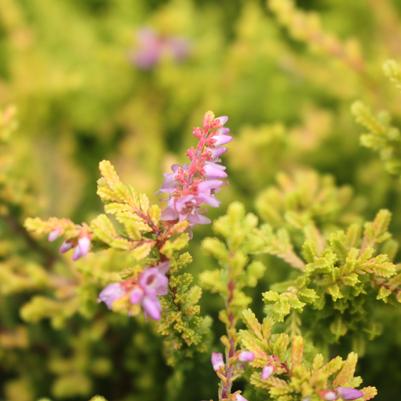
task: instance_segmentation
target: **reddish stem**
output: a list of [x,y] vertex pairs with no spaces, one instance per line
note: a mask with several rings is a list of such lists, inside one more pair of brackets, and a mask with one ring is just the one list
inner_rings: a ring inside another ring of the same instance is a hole
[[221,386],[219,397],[221,401],[228,399],[231,394],[232,385],[234,380],[234,375],[235,363],[234,358],[236,350],[236,319],[234,313],[232,309],[232,304],[234,297],[235,286],[235,282],[233,279],[229,279],[227,286],[227,291],[226,308],[227,318],[226,329],[229,346],[226,352],[225,380],[222,381]]

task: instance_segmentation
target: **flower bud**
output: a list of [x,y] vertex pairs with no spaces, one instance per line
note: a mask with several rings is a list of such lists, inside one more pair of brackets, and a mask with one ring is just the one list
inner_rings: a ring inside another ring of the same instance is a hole
[[247,351],[241,351],[238,358],[240,362],[252,362],[255,358],[255,356],[253,352]]
[[58,228],[56,228],[49,233],[48,237],[48,241],[51,242],[55,241],[60,235],[61,234],[61,230]]
[[354,400],[363,397],[363,392],[354,388],[348,387],[338,387],[336,390],[338,394],[339,395],[345,400]]
[[211,361],[213,368],[216,372],[222,368],[224,367],[223,353],[222,355],[222,353],[214,352],[213,352],[211,356]]
[[261,378],[264,380],[266,380],[271,376],[274,371],[274,367],[271,365],[266,365],[263,369],[261,374]]

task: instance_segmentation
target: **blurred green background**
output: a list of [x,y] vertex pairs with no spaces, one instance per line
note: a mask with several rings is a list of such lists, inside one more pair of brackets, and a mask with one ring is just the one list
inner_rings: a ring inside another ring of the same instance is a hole
[[[199,124],[205,110],[227,115],[234,139],[225,159],[230,175],[230,186],[222,191],[223,207],[209,213],[216,218],[232,200],[241,200],[252,211],[259,192],[274,184],[276,175],[283,171],[289,173],[306,168],[334,176],[337,184],[352,186],[358,210],[368,219],[380,208],[387,207],[393,211],[392,231],[396,239],[401,233],[400,180],[387,174],[377,156],[359,145],[359,131],[350,113],[350,104],[360,98],[378,110],[388,109],[397,123],[401,121],[400,93],[382,76],[381,65],[388,58],[401,59],[401,0],[304,0],[296,3],[300,10],[317,12],[324,31],[335,36],[346,51],[331,51],[321,46],[318,36],[304,40],[285,27],[285,15],[278,15],[263,1],[241,0],[0,0],[0,107],[13,104],[17,107],[19,124],[7,151],[13,162],[13,180],[23,182],[31,197],[21,200],[14,212],[17,220],[29,216],[65,216],[79,222],[100,212],[101,205],[96,195],[97,164],[102,159],[113,160],[123,180],[156,199],[163,173],[172,163],[184,160],[185,149],[193,143],[191,128]],[[45,396],[57,400],[85,400],[99,392],[111,401],[192,400],[210,399],[216,395],[216,379],[209,365],[208,355],[198,355],[175,371],[163,364],[160,341],[145,323],[107,313],[95,305],[96,293],[92,291],[91,313],[74,316],[56,328],[45,319],[35,323],[23,323],[18,309],[43,289],[38,283],[8,285],[14,278],[4,271],[11,262],[9,248],[22,267],[28,264],[31,256],[8,225],[1,223],[0,324],[0,398],[9,401],[32,401]],[[399,311],[378,307],[377,313],[383,322],[383,334],[367,344],[358,369],[367,383],[379,388],[378,400],[395,400],[401,398],[401,317]],[[160,38],[184,38],[189,48],[188,55],[179,62],[166,51],[156,64],[147,69],[139,68],[132,59],[140,44],[136,32],[147,26]],[[210,226],[196,229],[191,249],[195,260],[190,269],[196,275],[211,262],[199,250],[200,240],[210,233]],[[286,275],[281,265],[269,260],[269,273],[254,295],[256,309],[260,311],[259,292]],[[207,293],[203,311],[216,318],[221,302]],[[343,355],[350,349],[340,343],[336,351]],[[216,345],[223,327],[216,322]]]

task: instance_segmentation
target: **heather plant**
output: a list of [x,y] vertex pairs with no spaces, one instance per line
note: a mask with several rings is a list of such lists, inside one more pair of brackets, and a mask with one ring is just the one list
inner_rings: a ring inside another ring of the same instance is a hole
[[211,400],[220,401],[299,401],[396,400],[401,396],[400,331],[401,276],[398,245],[401,230],[399,121],[400,117],[401,55],[398,1],[269,1],[127,0],[104,1],[3,0],[0,4],[0,398],[9,401],[107,401]]

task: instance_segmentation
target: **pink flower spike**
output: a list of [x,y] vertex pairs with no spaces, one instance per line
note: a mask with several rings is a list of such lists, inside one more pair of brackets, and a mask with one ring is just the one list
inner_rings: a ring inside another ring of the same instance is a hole
[[73,248],[73,244],[69,241],[64,241],[60,247],[59,250],[60,253],[65,253],[71,249]]
[[48,237],[48,241],[51,242],[55,241],[60,235],[61,234],[61,230],[58,228],[55,229],[49,233]]
[[271,376],[274,371],[274,367],[270,365],[266,365],[263,369],[261,374],[261,378],[264,380],[266,380]]
[[216,372],[223,368],[225,364],[224,363],[223,354],[218,352],[212,352],[211,357],[211,361],[213,368]]
[[252,362],[255,358],[255,356],[253,352],[249,351],[241,351],[239,355],[239,361],[244,362]]
[[167,205],[162,212],[162,221],[188,221],[191,226],[199,224],[207,224],[211,221],[202,214],[201,207],[206,204],[213,207],[217,207],[221,204],[215,197],[215,192],[225,183],[221,180],[227,177],[226,169],[223,165],[219,164],[220,160],[219,158],[227,149],[223,147],[216,146],[216,141],[225,143],[233,139],[228,135],[229,129],[222,126],[227,121],[227,117],[223,116],[215,119],[213,112],[207,112],[204,117],[202,127],[195,128],[193,131],[194,135],[199,139],[198,143],[195,147],[191,147],[186,153],[190,163],[172,167],[173,173],[166,174],[164,182],[160,191],[168,195],[167,201]]
[[320,396],[323,400],[328,401],[335,401],[339,398],[338,397],[335,391],[331,390],[324,390],[320,392]]
[[348,387],[338,387],[336,390],[339,395],[345,400],[355,400],[364,396],[363,392],[354,388]]
[[100,293],[98,299],[100,302],[104,302],[109,309],[111,309],[114,302],[119,299],[123,297],[125,294],[125,292],[122,286],[118,283],[114,283],[107,285]]
[[142,301],[142,304],[145,314],[154,320],[160,320],[161,316],[161,306],[159,301],[157,297],[147,296],[145,296]]

